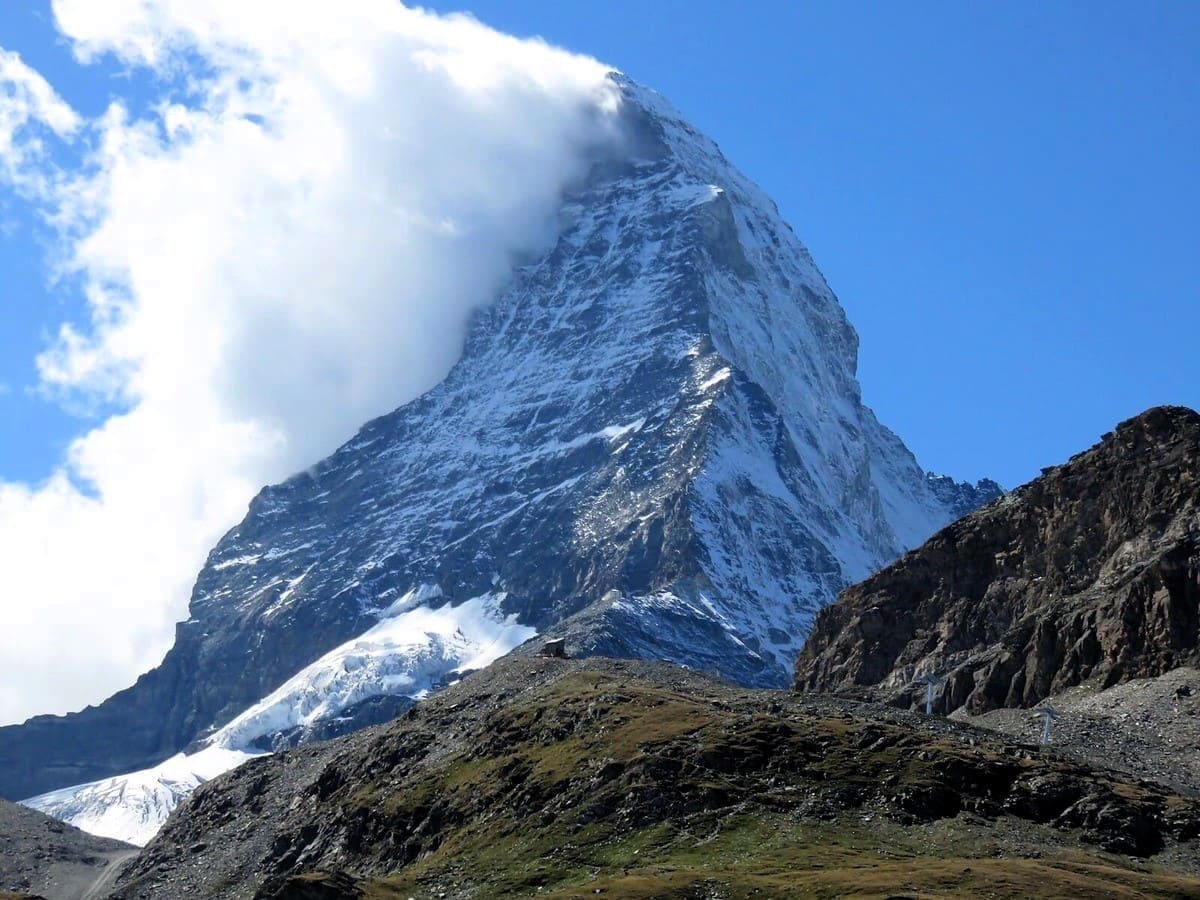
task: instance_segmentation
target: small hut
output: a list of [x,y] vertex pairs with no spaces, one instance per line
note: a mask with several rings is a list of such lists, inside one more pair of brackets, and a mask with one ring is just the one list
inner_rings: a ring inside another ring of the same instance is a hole
[[556,639],[545,642],[541,655],[544,657],[563,659],[568,659],[565,647],[565,639]]

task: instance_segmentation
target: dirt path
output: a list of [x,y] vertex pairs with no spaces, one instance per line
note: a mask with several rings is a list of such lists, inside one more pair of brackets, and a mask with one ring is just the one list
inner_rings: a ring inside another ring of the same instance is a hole
[[121,851],[111,854],[108,863],[100,873],[98,878],[80,895],[80,900],[100,900],[106,896],[125,863],[137,855],[139,851],[133,848],[133,850]]

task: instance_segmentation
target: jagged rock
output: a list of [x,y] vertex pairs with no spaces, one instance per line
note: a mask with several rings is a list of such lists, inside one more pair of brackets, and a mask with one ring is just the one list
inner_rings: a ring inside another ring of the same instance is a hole
[[935,700],[939,712],[963,711],[974,714],[1001,707],[1030,707],[1047,697],[1093,677],[1108,686],[1136,677],[1157,675],[1200,660],[1200,416],[1187,409],[1162,406],[1123,423],[1096,446],[948,527],[886,569],[842,593],[837,602],[822,612],[796,664],[796,687],[806,691],[869,691],[892,702],[915,707],[923,700],[923,687],[910,684],[917,673],[940,672],[948,683]]
[[351,877],[343,873],[331,873],[317,872],[304,875],[271,879],[255,894],[255,900],[358,900],[364,896],[364,892]]

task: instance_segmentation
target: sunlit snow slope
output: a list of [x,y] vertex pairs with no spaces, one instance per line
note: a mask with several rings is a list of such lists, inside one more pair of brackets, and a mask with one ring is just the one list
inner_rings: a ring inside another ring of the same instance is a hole
[[534,630],[497,611],[502,595],[484,595],[455,607],[431,608],[425,604],[438,596],[438,589],[424,586],[405,595],[368,632],[330,651],[292,676],[280,687],[195,747],[148,769],[49,792],[23,802],[91,833],[142,845],[155,834],[179,801],[198,785],[272,748],[275,743],[317,725],[336,726],[344,712],[374,698],[395,697],[416,701],[440,685],[468,671],[483,668],[533,635]]
[[180,753],[148,769],[56,790],[22,802],[26,805],[60,819],[95,835],[112,838],[141,846],[151,839],[180,801],[199,785],[251,758],[254,754],[215,747],[208,747],[191,754]]
[[[663,658],[714,671],[745,684],[783,686],[815,613],[844,586],[865,576],[996,491],[928,478],[903,444],[862,405],[855,373],[858,337],[805,249],[766,197],[658,96],[622,79],[628,153],[602,166],[562,204],[560,239],[550,252],[517,268],[508,288],[473,322],[461,359],[442,384],[417,400],[367,425],[333,456],[255,498],[245,519],[218,544],[197,580],[189,613],[164,664],[98,708],[0,730],[0,794],[17,797],[156,765],[196,741],[249,753],[376,722],[463,669],[482,665],[529,635],[566,636],[570,652]],[[403,616],[429,639],[391,630]]]

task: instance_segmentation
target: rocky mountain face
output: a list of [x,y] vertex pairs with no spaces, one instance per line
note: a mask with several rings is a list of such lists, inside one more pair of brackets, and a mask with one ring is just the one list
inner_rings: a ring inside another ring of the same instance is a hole
[[[256,497],[246,517],[215,547],[196,582],[187,618],[162,664],[98,707],[0,729],[0,795],[16,798],[139,769],[145,808],[161,809],[158,790],[181,794],[203,780],[206,762],[173,781],[153,768],[182,750],[256,754],[391,718],[411,701],[489,663],[537,633],[566,637],[569,652],[672,660],[750,685],[787,685],[796,653],[818,610],[838,593],[999,489],[927,477],[904,445],[863,406],[855,377],[857,337],[813,261],[769,200],[657,95],[622,79],[627,147],[563,200],[558,242],[541,258],[522,262],[502,295],[472,321],[461,359],[442,383],[420,398],[369,424],[332,456]],[[105,798],[130,795],[124,782],[40,799],[40,807],[89,821]]]
[[[897,884],[920,896],[1192,896],[1198,892],[1200,804],[1155,785],[1099,769],[956,722],[880,706],[734,687],[671,665],[633,661],[510,658],[466,678],[386,726],[254,761],[198,789],[122,876],[115,897],[582,897],[892,896]],[[1154,869],[1129,859],[1154,856]]]
[[1102,687],[1200,662],[1200,415],[1185,408],[1163,406],[1125,422],[1094,447],[939,532],[922,547],[844,593],[820,614],[796,667],[796,686],[811,692],[870,690],[875,694],[906,705],[920,701],[925,690],[910,683],[919,673],[940,673],[947,683],[934,702],[942,712],[980,713],[1000,707],[1027,707],[1087,679],[1097,679]]

